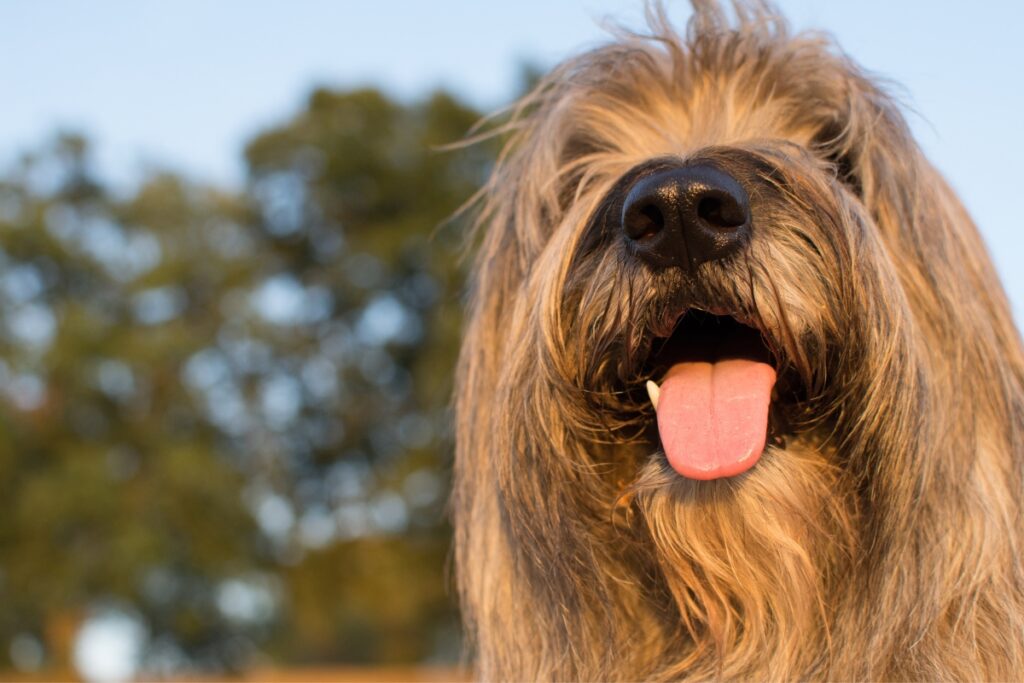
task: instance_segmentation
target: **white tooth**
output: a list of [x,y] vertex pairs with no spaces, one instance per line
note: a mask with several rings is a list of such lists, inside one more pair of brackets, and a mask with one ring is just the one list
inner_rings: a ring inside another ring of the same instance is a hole
[[646,386],[651,402],[655,409],[657,410],[660,393],[660,388],[655,382],[648,380]]

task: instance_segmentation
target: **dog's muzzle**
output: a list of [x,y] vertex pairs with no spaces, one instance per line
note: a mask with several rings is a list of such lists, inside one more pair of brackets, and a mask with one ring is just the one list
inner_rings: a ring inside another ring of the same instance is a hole
[[[686,478],[703,480],[741,475],[756,464],[766,446],[771,397],[777,374],[759,331],[746,326],[719,309],[719,302],[703,302],[722,314],[707,318],[683,311],[657,354],[658,368],[646,384],[656,413],[659,436],[668,464]],[[658,163],[644,170],[626,186],[621,212],[621,226],[629,251],[656,271],[678,268],[696,277],[699,265],[720,260],[740,252],[751,240],[751,210],[747,192],[735,177],[710,161]]]
[[748,194],[734,177],[709,163],[666,168],[642,177],[631,188],[623,204],[622,227],[627,240],[637,256],[655,268],[679,267],[693,271],[702,263],[724,258],[740,250],[750,240],[751,218]]

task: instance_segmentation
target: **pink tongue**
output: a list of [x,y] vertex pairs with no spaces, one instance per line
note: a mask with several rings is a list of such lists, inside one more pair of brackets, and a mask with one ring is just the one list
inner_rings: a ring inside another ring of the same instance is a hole
[[730,359],[716,362],[683,362],[671,367],[661,384],[656,413],[661,441],[670,464],[679,474],[692,479],[707,480],[738,475],[756,463],[765,447],[769,401],[776,374],[770,364],[750,360]]

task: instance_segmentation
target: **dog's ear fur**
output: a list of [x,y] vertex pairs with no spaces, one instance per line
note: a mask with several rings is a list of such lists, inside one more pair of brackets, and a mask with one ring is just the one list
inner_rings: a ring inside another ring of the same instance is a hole
[[[864,548],[879,577],[888,575],[888,583],[879,593],[892,610],[913,616],[900,627],[918,643],[927,642],[929,629],[951,617],[926,614],[913,605],[943,605],[951,613],[990,614],[994,622],[1020,625],[1021,600],[1011,569],[1019,563],[1006,554],[1020,530],[1019,509],[1012,502],[1023,485],[1021,472],[1024,359],[1008,302],[979,233],[956,194],[920,150],[894,100],[848,62],[831,85],[843,89],[842,96],[829,97],[833,109],[823,118],[815,141],[820,152],[835,165],[837,178],[861,201],[881,242],[878,257],[886,259],[906,301],[903,342],[882,345],[874,353],[899,354],[901,345],[914,352],[897,364],[902,368],[916,358],[905,385],[890,391],[919,391],[917,411],[929,417],[923,433],[891,424],[881,431],[895,441],[875,459],[866,451],[851,468],[874,474],[866,483],[865,534],[876,542]],[[993,643],[987,646],[1018,658],[1012,666],[1022,666],[1020,647]],[[900,567],[929,566],[928,577],[910,577]],[[972,657],[962,655],[963,677],[971,677]],[[929,654],[917,647],[922,660],[943,658],[939,651]],[[887,634],[897,646],[906,636]],[[949,538],[950,529],[958,529],[961,537]]]
[[[915,304],[923,306],[939,303],[942,315],[957,317],[967,312],[954,303],[973,296],[984,311],[985,325],[1010,320],[1008,304],[978,231],[955,193],[923,154],[914,139],[894,99],[843,57],[836,58],[844,64],[845,77],[830,85],[841,90],[830,97],[831,104],[819,103],[819,108],[826,111],[812,142],[834,165],[837,177],[855,194],[859,196],[885,240],[890,255],[902,275],[913,272],[915,277],[902,283]],[[942,296],[950,286],[960,288],[956,295]],[[947,319],[937,321],[948,327]],[[914,268],[905,269],[908,261]],[[837,108],[835,102],[846,102]]]

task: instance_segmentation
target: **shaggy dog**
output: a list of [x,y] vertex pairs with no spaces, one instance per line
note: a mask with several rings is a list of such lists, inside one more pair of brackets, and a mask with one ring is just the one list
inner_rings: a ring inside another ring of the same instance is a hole
[[618,31],[615,42],[561,64],[498,127],[509,139],[482,196],[471,303],[457,381],[456,562],[465,617],[483,679],[1019,679],[1024,673],[1024,566],[1021,559],[1024,444],[1024,354],[1003,292],[974,225],[945,181],[923,156],[893,100],[821,35],[789,35],[783,21],[762,4],[741,3],[730,18],[715,2],[700,0],[684,35],[677,35],[657,6],[649,11],[650,36]]

